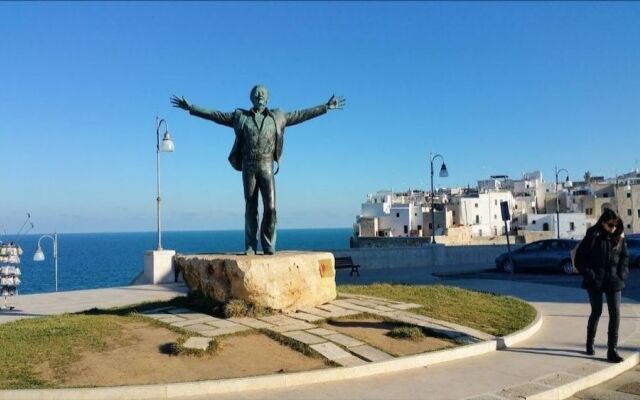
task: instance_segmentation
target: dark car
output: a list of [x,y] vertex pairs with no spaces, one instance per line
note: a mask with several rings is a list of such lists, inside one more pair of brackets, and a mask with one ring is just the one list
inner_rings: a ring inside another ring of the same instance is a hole
[[640,238],[636,237],[631,238],[627,238],[626,241],[628,249],[629,255],[629,268],[640,268]]
[[500,255],[495,259],[496,267],[500,270],[506,272],[513,272],[538,269],[544,269],[561,272],[567,274],[574,274],[575,272],[571,258],[571,250],[577,245],[579,241],[566,239],[551,239],[549,240],[535,241],[509,253],[504,253]]

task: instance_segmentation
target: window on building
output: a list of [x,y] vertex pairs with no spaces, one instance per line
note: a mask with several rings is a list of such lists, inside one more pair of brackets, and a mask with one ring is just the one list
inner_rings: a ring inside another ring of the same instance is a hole
[[608,198],[609,196],[609,194],[605,192],[603,195],[604,198]]
[[570,222],[570,231],[574,231],[575,229],[575,224],[574,222]]
[[497,218],[497,216],[495,213],[494,215],[494,220],[498,219]]
[[475,219],[476,224],[479,224],[480,222],[480,217],[481,216],[477,215],[476,214]]
[[534,214],[536,213],[536,211],[535,207],[531,207],[531,213]]
[[414,216],[417,216],[417,213],[414,213]]
[[429,222],[428,226],[431,231],[432,228],[432,224],[430,223]]
[[640,209],[637,210],[638,218],[640,218]]
[[498,206],[496,205],[498,205],[498,201],[496,198],[494,201],[494,205]]
[[518,205],[516,203],[514,206],[514,209],[518,209]]
[[629,198],[631,198],[631,192],[627,192],[629,193],[626,193],[626,197]]
[[418,225],[417,228],[418,230],[422,230],[422,225]]
[[396,213],[396,217],[399,218],[400,217],[399,213]]
[[404,233],[407,234],[408,232],[408,226],[406,225],[404,225]]
[[535,225],[536,224],[536,220],[533,220],[532,223],[532,225]]
[[452,210],[452,216],[456,216],[456,214],[455,210]]
[[474,207],[477,208],[478,208],[478,203],[474,203]]
[[632,209],[627,209],[627,215],[630,216],[632,215]]
[[631,224],[627,224],[627,229],[631,229]]

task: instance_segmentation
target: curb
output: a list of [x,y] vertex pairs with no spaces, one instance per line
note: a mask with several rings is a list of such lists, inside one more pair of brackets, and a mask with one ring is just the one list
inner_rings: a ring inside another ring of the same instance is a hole
[[330,382],[365,377],[423,367],[485,354],[515,344],[532,336],[541,328],[543,319],[540,311],[536,306],[536,319],[524,329],[507,336],[483,342],[462,346],[453,349],[436,351],[358,366],[334,368],[285,374],[277,374],[254,377],[238,378],[192,382],[95,388],[0,390],[0,400],[101,400],[124,399],[166,399],[182,397],[212,395],[254,390],[260,390],[292,387],[306,384]]
[[636,366],[640,361],[640,353],[636,352],[627,356],[624,361],[583,377],[571,382],[527,397],[526,400],[562,400],[570,397],[578,392],[600,384],[615,377]]

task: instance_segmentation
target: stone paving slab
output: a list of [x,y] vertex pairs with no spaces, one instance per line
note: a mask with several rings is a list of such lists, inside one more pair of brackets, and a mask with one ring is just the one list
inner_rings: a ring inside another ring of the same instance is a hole
[[284,325],[288,325],[300,322],[299,320],[287,316],[281,315],[272,315],[274,316],[258,317],[259,320],[278,326]]
[[332,315],[330,312],[316,308],[315,307],[313,308],[306,308],[299,311],[301,311],[309,314],[318,316],[326,319],[332,317]]
[[350,356],[339,358],[333,361],[342,366],[345,367],[357,366],[366,364],[368,363],[364,360],[355,356],[351,355]]
[[326,342],[326,339],[311,334],[304,331],[288,331],[281,334],[285,336],[306,344],[315,344],[322,343]]
[[356,346],[364,345],[365,343],[349,336],[339,333],[324,336],[324,338],[348,348]]
[[373,308],[380,305],[380,304],[374,301],[362,299],[347,299],[349,300],[344,300],[353,304],[371,308]]
[[301,320],[308,322],[314,322],[319,321],[324,319],[326,318],[316,315],[310,314],[303,312],[299,311],[297,312],[289,315],[293,318]]
[[415,308],[420,308],[424,306],[419,304],[413,303],[402,303],[400,304],[390,305],[391,308],[393,308],[401,310],[405,310]]
[[183,345],[183,347],[191,349],[204,350],[208,349],[209,343],[213,340],[212,338],[204,337],[191,337],[187,339],[187,340]]
[[336,361],[341,358],[352,357],[352,355],[347,352],[333,343],[326,342],[324,343],[316,344],[309,346],[313,349],[319,353],[326,358],[332,361]]
[[216,318],[207,314],[191,311],[192,312],[181,313],[177,313],[174,315],[179,316],[188,319],[195,319],[210,318],[215,320],[219,320],[219,318]]
[[169,324],[185,321],[185,319],[177,316],[173,316],[169,314],[166,314],[166,317],[162,318],[156,318],[158,321]]
[[214,328],[210,325],[204,324],[194,324],[196,325],[191,325],[183,327],[183,329],[194,332],[198,333],[198,332],[211,330]]
[[599,388],[600,387],[596,387],[585,390],[581,393],[578,398],[587,400],[591,400],[595,399],[600,400],[638,400],[638,396],[614,390]]
[[144,313],[144,316],[150,318],[158,320],[162,319],[176,317],[172,314],[164,313]]
[[307,332],[320,336],[324,336],[339,333],[336,331],[323,328],[317,328],[315,329],[311,329],[307,331]]
[[206,318],[190,319],[184,319],[186,320],[171,323],[172,326],[179,327],[183,327],[191,325],[202,324],[212,321],[215,319],[213,317],[207,316]]
[[337,306],[332,304],[323,304],[316,307],[318,308],[325,311],[329,312],[331,317],[339,317],[344,316],[353,315],[353,311],[352,310],[348,310],[342,307]]
[[240,326],[240,325],[230,321],[226,320],[214,320],[212,321],[204,323],[207,325],[213,326],[217,328],[230,328]]
[[392,356],[371,346],[366,345],[351,347],[348,350],[363,358],[366,360],[373,362],[388,360],[393,358]]
[[297,321],[296,323],[285,325],[274,326],[266,329],[274,332],[281,333],[289,331],[298,330],[306,330],[311,329],[317,326],[301,321]]
[[247,317],[237,317],[233,318],[229,318],[228,321],[235,322],[235,323],[251,327],[256,329],[269,328],[273,326],[273,325],[263,321],[258,320],[258,319]]
[[330,304],[336,305],[340,307],[346,308],[353,311],[357,311],[364,312],[372,314],[377,314],[381,312],[373,308],[361,306],[353,304],[346,300],[333,300]]
[[203,330],[198,332],[201,336],[214,337],[231,334],[237,333],[249,330],[252,328],[240,325],[236,325],[235,327],[221,328],[217,329]]

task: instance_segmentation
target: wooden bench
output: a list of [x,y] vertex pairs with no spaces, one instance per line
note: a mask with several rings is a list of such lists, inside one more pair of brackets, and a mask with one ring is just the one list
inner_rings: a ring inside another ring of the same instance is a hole
[[350,276],[353,276],[354,271],[358,277],[359,275],[360,277],[359,271],[360,265],[354,264],[352,259],[353,258],[349,256],[347,257],[336,257],[335,260],[335,269],[345,269],[349,268],[351,269],[350,274]]

